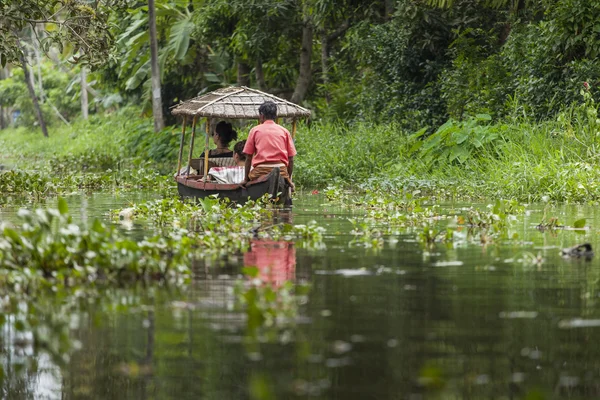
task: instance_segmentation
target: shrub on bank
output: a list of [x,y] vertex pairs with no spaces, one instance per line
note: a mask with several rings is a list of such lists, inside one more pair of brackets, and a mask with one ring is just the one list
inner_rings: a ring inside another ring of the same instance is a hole
[[[600,121],[595,103],[589,92],[583,90],[584,102],[564,109],[554,120],[538,123],[523,121],[516,117],[497,123],[484,114],[458,121],[449,121],[429,135],[425,129],[412,135],[393,124],[325,122],[299,126],[296,144],[298,155],[295,160],[294,181],[303,187],[324,187],[334,182],[345,183],[351,186],[405,187],[414,190],[422,189],[441,197],[507,197],[530,201],[549,198],[558,201],[598,201],[596,178],[600,169],[597,162],[600,157]],[[22,177],[6,175],[0,182],[9,193],[28,191],[34,185],[33,192],[44,192],[55,186],[62,190],[49,190],[58,193],[66,192],[69,186],[96,188],[135,186],[137,180],[150,189],[159,169],[165,176],[165,182],[175,169],[179,144],[179,127],[171,127],[160,133],[153,133],[150,119],[141,119],[130,109],[108,116],[96,117],[53,132],[50,138],[22,130],[0,131],[0,145],[4,156],[29,173]],[[25,185],[17,183],[41,171],[42,175]]]

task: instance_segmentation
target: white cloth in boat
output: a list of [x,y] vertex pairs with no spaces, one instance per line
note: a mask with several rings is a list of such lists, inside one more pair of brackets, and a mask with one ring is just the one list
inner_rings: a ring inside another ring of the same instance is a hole
[[236,184],[240,183],[244,181],[245,175],[245,167],[241,166],[235,166],[233,167],[214,167],[209,170],[209,175],[215,179],[217,183],[224,184]]

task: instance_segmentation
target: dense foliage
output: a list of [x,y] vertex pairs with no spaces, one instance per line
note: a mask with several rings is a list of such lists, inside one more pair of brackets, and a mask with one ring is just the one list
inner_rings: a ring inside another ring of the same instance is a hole
[[[495,118],[507,116],[516,111],[528,118],[540,121],[552,117],[574,103],[581,103],[579,91],[585,81],[593,90],[599,81],[597,27],[600,22],[600,6],[589,0],[548,0],[523,2],[463,0],[447,2],[405,0],[356,2],[351,0],[336,2],[325,0],[247,2],[215,0],[185,3],[160,0],[156,2],[162,88],[165,110],[176,102],[217,87],[236,83],[250,85],[302,102],[313,109],[315,118],[394,122],[411,131],[427,126],[435,129],[450,117],[460,119],[484,112]],[[97,8],[93,18],[111,21],[109,36],[115,38],[114,44],[106,43],[114,58],[100,52],[106,62],[92,75],[99,90],[94,97],[101,111],[123,101],[133,101],[148,110],[150,95],[150,73],[147,6],[142,3],[128,3],[129,7]],[[34,121],[22,75],[12,73],[13,84],[1,86],[3,106],[23,111],[22,124],[31,125]],[[51,101],[71,121],[78,108],[60,103],[77,101],[78,92],[71,84],[71,97],[55,95]],[[62,70],[42,70],[44,86],[62,88],[51,82],[74,80],[56,75],[72,73],[68,65]],[[12,10],[2,10],[11,21]],[[309,59],[302,58],[302,51],[309,51]],[[24,35],[24,42],[31,42],[31,35]]]
[[[597,27],[600,23],[600,6],[588,0],[496,1],[400,1],[338,2],[324,0],[247,2],[214,0],[188,3],[159,0],[156,4],[164,108],[184,98],[228,84],[247,84],[299,101],[313,110],[312,121],[300,127],[297,143],[299,154],[294,180],[302,186],[326,186],[333,181],[361,181],[368,185],[392,186],[435,191],[439,195],[467,197],[496,196],[535,200],[597,201],[597,133],[600,126],[596,105],[599,79]],[[6,192],[63,193],[71,188],[128,187],[135,181],[147,187],[158,172],[172,174],[177,159],[179,130],[176,124],[155,135],[146,112],[149,97],[148,10],[144,3],[130,3],[128,9],[116,7],[110,12],[111,34],[116,40],[111,51],[120,57],[110,58],[88,78],[97,90],[89,121],[78,121],[79,68],[48,60],[31,69],[46,93],[41,110],[56,123],[50,140],[38,141],[35,132],[24,127],[0,136],[6,164],[19,166],[24,171],[1,175]],[[36,123],[22,73],[16,68],[0,82],[1,107],[22,112],[15,124],[29,126]],[[56,111],[71,124],[61,122]],[[82,175],[69,172],[80,168]]]

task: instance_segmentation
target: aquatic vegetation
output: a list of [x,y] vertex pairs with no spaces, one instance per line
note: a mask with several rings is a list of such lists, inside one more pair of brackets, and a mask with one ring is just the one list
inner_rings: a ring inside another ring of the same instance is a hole
[[123,219],[144,220],[160,227],[170,228],[178,228],[182,226],[188,228],[188,236],[193,238],[195,245],[202,249],[223,253],[241,251],[247,248],[249,241],[253,238],[280,240],[290,240],[300,239],[309,246],[322,242],[325,229],[312,220],[307,225],[295,225],[284,223],[273,225],[269,224],[273,216],[273,209],[269,207],[269,200],[267,195],[258,201],[250,201],[243,205],[233,204],[227,199],[223,199],[213,196],[195,201],[189,200],[183,200],[178,197],[170,197],[133,205],[124,209],[111,211],[112,220]]
[[452,243],[454,235],[454,230],[450,228],[442,229],[432,225],[428,224],[424,224],[422,231],[419,232],[418,237],[421,242],[427,246],[432,246],[437,242],[448,243]]
[[364,220],[349,219],[353,227],[351,233],[356,237],[348,244],[351,246],[359,246],[367,248],[380,249],[384,246],[384,232],[379,227],[375,225],[373,220]]
[[500,230],[506,227],[513,216],[524,213],[524,207],[515,201],[497,200],[495,204],[489,204],[487,207],[488,210],[481,210],[473,208],[469,209],[465,218],[460,220],[466,225],[470,227],[486,228],[492,228],[495,230]]
[[190,201],[180,199],[179,197],[173,196],[151,201],[147,201],[139,204],[133,204],[129,207],[123,209],[111,210],[110,215],[113,220],[143,220],[148,221],[158,226],[173,225],[181,224],[182,220],[185,224],[189,220],[194,218],[195,214],[201,210]]
[[72,173],[76,171],[84,171],[88,172],[93,171],[105,171],[109,169],[120,169],[120,167],[131,163],[129,159],[124,160],[115,154],[107,153],[100,153],[94,150],[78,155],[61,155],[52,157],[48,161],[48,165],[53,173],[58,174],[65,174]]
[[323,227],[319,226],[316,221],[312,220],[305,224],[296,224],[298,225],[285,224],[282,232],[281,233],[285,235],[287,234],[290,235],[289,238],[297,238],[306,240],[314,242],[318,242],[323,239],[323,235],[327,230]]
[[510,261],[521,264],[524,267],[535,267],[539,269],[544,264],[545,260],[541,253],[539,252],[536,254],[528,251],[524,251],[519,257],[516,257]]
[[543,216],[542,222],[536,226],[537,229],[543,232],[543,231],[548,230],[553,231],[559,228],[563,228],[563,225],[560,225],[559,220],[557,217],[550,217],[547,221],[545,216],[544,218]]
[[61,198],[58,203],[58,209],[39,209],[34,212],[23,209],[19,211],[20,225],[14,227],[4,226],[0,238],[0,279],[3,283],[3,287],[19,291],[33,291],[42,286],[69,286],[86,283],[155,279],[179,281],[188,277],[190,272],[189,261],[192,239],[186,236],[184,231],[172,231],[168,236],[157,236],[135,240],[126,237],[113,228],[95,219],[90,226],[73,225],[65,200]]
[[236,299],[236,307],[244,310],[247,316],[247,328],[250,335],[255,336],[261,333],[273,338],[278,337],[279,330],[293,326],[298,315],[299,307],[307,302],[310,285],[303,283],[297,283],[287,280],[282,283],[270,282],[268,278],[261,275],[261,270],[254,266],[247,266],[242,269],[246,279],[236,281],[234,292]]
[[[457,214],[455,210],[451,213],[441,214],[439,204],[428,205],[429,197],[421,195],[419,190],[406,193],[398,193],[393,190],[383,191],[371,189],[344,194],[342,205],[334,199],[340,199],[339,195],[331,196],[329,200],[362,216],[358,218],[349,218],[353,228],[351,232],[355,236],[350,245],[358,245],[370,248],[383,248],[385,236],[416,233],[417,240],[429,246],[436,242],[453,243],[455,228],[468,227],[468,237],[475,238],[470,242],[486,245],[499,239],[508,239],[511,222],[524,213],[526,207],[515,200],[498,200],[484,209],[476,208],[460,209]],[[343,192],[338,187],[330,187],[332,193]],[[516,239],[515,232],[510,239]]]
[[64,171],[59,173],[55,172],[48,166],[33,171],[15,170],[0,171],[0,189],[5,195],[25,196],[35,200],[39,200],[51,196],[70,193],[81,190],[111,190],[118,189],[122,190],[146,188],[155,190],[159,193],[173,190],[175,185],[171,177],[161,175],[150,167],[149,163],[136,163],[128,169],[113,170],[109,169],[101,172]]

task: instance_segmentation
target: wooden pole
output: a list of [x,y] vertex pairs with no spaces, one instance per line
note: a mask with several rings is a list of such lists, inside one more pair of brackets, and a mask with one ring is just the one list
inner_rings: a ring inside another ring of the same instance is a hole
[[181,136],[179,153],[178,160],[178,164],[176,176],[179,176],[181,167],[183,151],[184,142],[186,126],[187,117],[185,116],[184,115],[183,120],[182,131]]
[[191,162],[193,154],[194,143],[195,137],[196,128],[197,116],[194,116],[192,126],[192,133],[190,146],[188,158],[188,164],[186,172],[186,175],[190,176],[189,175],[190,170],[191,166]]
[[209,152],[209,148],[210,126],[210,119],[206,117],[206,136],[205,140],[204,159],[204,181],[206,182],[208,174],[208,168]]
[[295,140],[296,133],[297,129],[297,120],[295,119],[293,119],[292,126],[292,139]]

